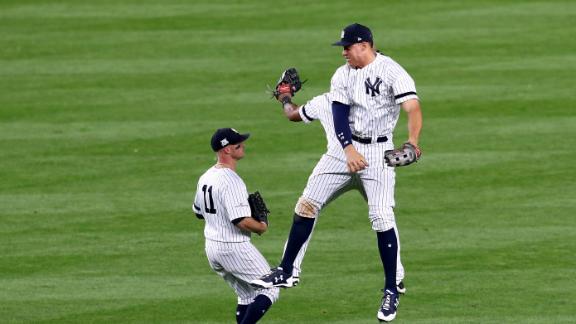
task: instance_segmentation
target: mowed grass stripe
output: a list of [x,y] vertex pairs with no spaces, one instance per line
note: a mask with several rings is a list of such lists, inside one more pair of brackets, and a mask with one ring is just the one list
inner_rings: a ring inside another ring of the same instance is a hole
[[[299,103],[327,90],[332,72],[343,63],[339,48],[329,46],[344,25],[358,20],[374,29],[376,46],[399,61],[415,78],[424,109],[425,126],[421,140],[424,156],[415,166],[397,171],[396,207],[409,293],[402,298],[397,321],[416,323],[573,323],[574,277],[575,226],[572,217],[576,210],[572,145],[576,121],[573,116],[572,73],[575,60],[572,17],[575,5],[568,1],[422,1],[356,3],[345,1],[293,2],[289,8],[273,2],[238,1],[186,2],[125,1],[77,2],[3,1],[0,5],[0,150],[0,300],[0,322],[44,322],[48,323],[109,322],[136,323],[149,322],[228,323],[233,321],[236,298],[227,285],[209,269],[203,250],[202,225],[189,211],[196,178],[215,161],[207,141],[215,128],[229,126],[253,133],[238,169],[251,191],[261,190],[273,211],[270,232],[252,240],[273,266],[279,261],[295,204],[325,146],[320,125],[305,126],[287,122],[266,90],[285,67],[296,66],[309,81],[295,99]],[[301,287],[282,291],[280,301],[266,314],[265,323],[374,323],[383,277],[374,234],[370,229],[366,203],[353,191],[328,206],[322,213],[305,260]],[[394,137],[397,144],[407,138],[403,116]]]

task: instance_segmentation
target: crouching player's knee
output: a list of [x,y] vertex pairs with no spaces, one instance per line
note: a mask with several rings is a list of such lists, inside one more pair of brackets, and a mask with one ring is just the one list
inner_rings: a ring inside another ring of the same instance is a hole
[[259,292],[259,294],[264,295],[268,297],[272,303],[275,303],[279,298],[279,292],[280,288],[276,287],[272,287],[272,288],[265,289],[261,289]]
[[296,205],[295,210],[295,214],[302,217],[307,218],[316,218],[320,210],[320,204],[312,200],[302,197],[300,197]]

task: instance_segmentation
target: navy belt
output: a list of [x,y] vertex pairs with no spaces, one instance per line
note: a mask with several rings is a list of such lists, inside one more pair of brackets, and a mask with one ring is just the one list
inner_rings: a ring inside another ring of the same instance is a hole
[[[355,141],[365,144],[369,144],[373,143],[372,138],[366,138],[357,136],[353,134],[352,135],[352,139]],[[380,143],[388,141],[388,140],[387,136],[380,136],[382,137],[378,137],[375,142]]]

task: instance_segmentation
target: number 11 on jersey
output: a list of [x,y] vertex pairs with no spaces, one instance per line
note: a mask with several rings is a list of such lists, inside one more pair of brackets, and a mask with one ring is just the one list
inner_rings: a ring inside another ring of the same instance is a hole
[[[212,214],[216,214],[216,210],[214,207],[214,203],[212,193],[212,186],[208,187],[209,186],[205,185],[201,188],[204,194],[204,198],[205,212],[208,213]],[[207,192],[208,194],[209,202],[209,206],[206,199]]]

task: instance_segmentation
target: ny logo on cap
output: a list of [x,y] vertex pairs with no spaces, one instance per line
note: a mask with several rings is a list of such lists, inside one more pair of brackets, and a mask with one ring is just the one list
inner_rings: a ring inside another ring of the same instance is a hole
[[345,32],[343,29],[341,33],[341,38],[344,38],[345,34]]
[[221,144],[223,147],[229,144],[229,141],[225,138],[221,140]]

